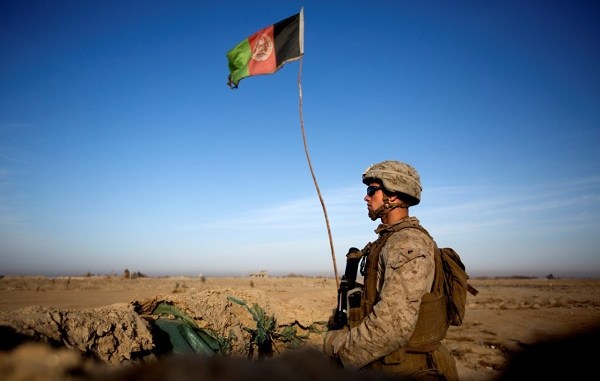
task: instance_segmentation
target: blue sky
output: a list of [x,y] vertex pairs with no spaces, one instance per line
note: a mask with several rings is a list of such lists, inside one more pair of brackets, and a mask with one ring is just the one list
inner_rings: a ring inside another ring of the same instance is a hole
[[376,224],[367,217],[361,174],[369,164],[388,159],[406,161],[419,169],[424,187],[421,204],[411,209],[440,245],[455,247],[473,275],[600,276],[600,6],[599,2],[523,1],[456,2],[360,1],[51,1],[5,1],[0,4],[0,274],[120,274],[126,268],[152,275],[241,274],[256,271],[334,275],[325,220],[306,160],[300,127],[298,87],[299,62],[289,63],[273,75],[245,78],[236,91],[228,89],[226,52],[247,36],[305,8],[305,53],[302,63],[303,116],[309,152],[329,217],[339,272],[343,272],[346,249],[373,241]]

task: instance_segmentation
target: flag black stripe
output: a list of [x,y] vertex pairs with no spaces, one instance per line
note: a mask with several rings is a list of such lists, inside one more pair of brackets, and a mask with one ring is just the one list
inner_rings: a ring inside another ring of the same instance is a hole
[[274,29],[274,33],[276,58],[276,66],[279,67],[288,60],[300,57],[301,53],[300,48],[300,40],[299,36],[300,30],[300,14],[296,14],[286,19],[276,23],[273,25]]

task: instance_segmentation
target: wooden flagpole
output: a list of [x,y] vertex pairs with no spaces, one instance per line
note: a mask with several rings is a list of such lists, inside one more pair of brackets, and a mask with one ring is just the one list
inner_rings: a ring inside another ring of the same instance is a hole
[[299,62],[298,82],[299,96],[299,110],[300,122],[305,152],[308,163],[313,181],[322,207],[326,224],[329,240],[333,264],[335,280],[336,280],[336,286],[339,290],[339,280],[336,262],[334,247],[328,216],[325,204],[319,188],[315,174],[312,166],[307,144],[306,136],[304,126],[303,118],[302,95],[302,90],[301,79],[303,56],[301,56]]

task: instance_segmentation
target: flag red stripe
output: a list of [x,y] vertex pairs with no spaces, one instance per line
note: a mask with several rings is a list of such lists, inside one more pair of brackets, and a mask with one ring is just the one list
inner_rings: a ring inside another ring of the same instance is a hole
[[272,25],[257,32],[248,38],[248,39],[252,53],[252,57],[248,65],[250,75],[267,74],[274,72],[276,69],[276,59],[274,35],[273,31],[273,27]]

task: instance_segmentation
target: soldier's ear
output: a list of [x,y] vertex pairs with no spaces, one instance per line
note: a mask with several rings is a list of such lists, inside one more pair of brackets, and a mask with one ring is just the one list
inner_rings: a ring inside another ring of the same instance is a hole
[[388,195],[389,200],[392,201],[396,201],[400,200],[397,194],[393,193],[392,193]]

